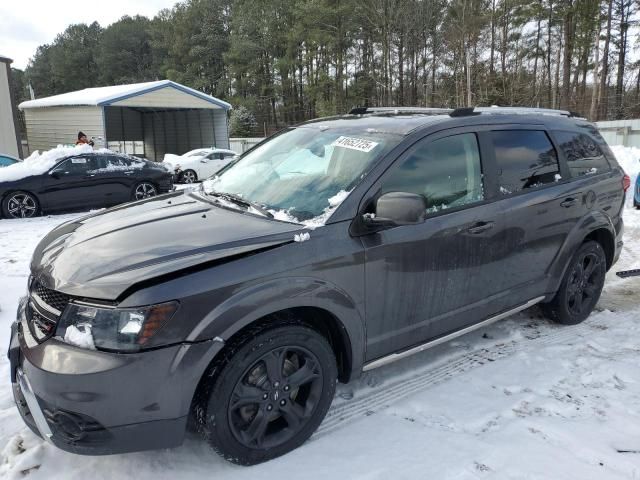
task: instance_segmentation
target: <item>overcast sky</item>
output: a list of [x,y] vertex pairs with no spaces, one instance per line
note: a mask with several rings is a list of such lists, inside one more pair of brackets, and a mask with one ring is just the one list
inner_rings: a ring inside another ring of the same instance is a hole
[[178,0],[14,0],[0,0],[0,54],[14,59],[13,67],[24,69],[39,45],[52,42],[57,34],[62,32],[68,25],[76,23],[90,23],[97,20],[104,28],[126,14],[132,16],[137,14],[153,17],[160,9],[173,6]]

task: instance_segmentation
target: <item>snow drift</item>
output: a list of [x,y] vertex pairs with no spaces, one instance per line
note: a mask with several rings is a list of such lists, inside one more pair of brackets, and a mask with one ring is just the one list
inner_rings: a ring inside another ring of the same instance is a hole
[[637,176],[640,172],[640,148],[619,146],[615,145],[610,147],[623,170],[631,177]]

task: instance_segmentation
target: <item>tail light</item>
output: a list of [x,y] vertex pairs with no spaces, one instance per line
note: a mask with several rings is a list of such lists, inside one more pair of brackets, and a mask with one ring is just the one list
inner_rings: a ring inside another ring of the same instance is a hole
[[630,177],[626,174],[625,174],[622,181],[623,190],[626,192],[630,187],[631,183]]

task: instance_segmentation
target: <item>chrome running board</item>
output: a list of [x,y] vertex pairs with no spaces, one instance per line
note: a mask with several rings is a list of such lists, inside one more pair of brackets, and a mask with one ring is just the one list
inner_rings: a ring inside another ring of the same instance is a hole
[[542,301],[545,297],[541,296],[531,300],[524,304],[475,324],[441,337],[434,339],[405,351],[394,353],[365,364],[362,371],[368,371],[394,362],[418,353],[456,338],[500,320],[526,309]]

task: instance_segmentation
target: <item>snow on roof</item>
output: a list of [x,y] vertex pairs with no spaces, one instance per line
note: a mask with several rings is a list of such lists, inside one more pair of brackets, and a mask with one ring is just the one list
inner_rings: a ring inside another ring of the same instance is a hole
[[183,92],[197,97],[219,106],[225,109],[231,109],[231,105],[228,103],[199,91],[168,80],[162,80],[150,82],[112,86],[90,88],[23,102],[19,105],[19,109],[39,108],[43,107],[89,105],[90,106],[103,106],[131,97],[141,95],[162,88],[171,87]]
[[[90,146],[85,144],[76,146],[68,146],[58,145],[58,147],[42,153],[35,151],[23,161],[0,169],[0,183],[14,181],[31,176],[43,174],[55,165],[57,161],[64,157],[89,153],[93,153],[94,149]],[[108,150],[98,150],[102,152]]]

